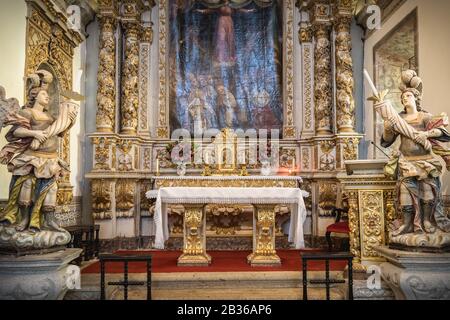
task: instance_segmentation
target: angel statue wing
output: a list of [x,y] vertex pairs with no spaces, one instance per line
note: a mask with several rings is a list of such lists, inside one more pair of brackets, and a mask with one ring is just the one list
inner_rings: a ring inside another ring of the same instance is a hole
[[6,127],[20,109],[19,101],[18,100],[14,98],[6,99],[6,92],[4,88],[5,87],[0,86],[0,132],[5,125]]

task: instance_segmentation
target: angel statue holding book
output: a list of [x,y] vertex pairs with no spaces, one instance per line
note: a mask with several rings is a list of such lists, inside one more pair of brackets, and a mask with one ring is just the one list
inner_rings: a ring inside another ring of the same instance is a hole
[[440,178],[445,165],[446,169],[450,171],[450,151],[443,143],[450,141],[450,135],[447,129],[448,125],[448,118],[445,113],[435,117],[422,108],[422,97],[423,83],[414,70],[407,70],[402,73],[401,94],[401,100],[404,110],[398,114],[389,102],[384,100],[386,92],[378,93],[373,85],[375,96],[371,98],[375,103],[375,109],[381,116],[384,121],[384,130],[381,140],[382,147],[390,147],[397,139],[401,139],[399,150],[395,151],[385,168],[385,173],[398,182],[396,191],[397,197],[397,211],[402,217],[402,221],[391,233],[389,244],[400,247],[409,247],[433,249],[440,250],[450,245],[450,220],[444,212]]
[[6,99],[6,93],[4,88],[0,86],[0,128],[11,126],[6,135],[7,144],[0,152],[0,163],[6,166],[12,176],[10,184],[8,204],[0,214],[0,249],[11,246],[17,249],[46,249],[56,246],[62,246],[70,242],[70,235],[56,223],[54,215],[56,208],[58,185],[58,179],[69,171],[68,164],[58,157],[59,137],[63,136],[73,125],[76,119],[79,108],[77,104],[67,99],[60,104],[56,120],[48,110],[50,98],[48,91],[49,86],[53,79],[52,74],[44,70],[39,70],[27,78],[26,97],[27,101],[23,108],[19,106],[17,99]]

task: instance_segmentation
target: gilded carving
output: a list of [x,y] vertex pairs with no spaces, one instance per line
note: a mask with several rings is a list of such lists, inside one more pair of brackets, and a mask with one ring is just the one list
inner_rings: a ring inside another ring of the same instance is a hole
[[168,53],[167,48],[168,35],[167,32],[167,0],[160,0],[159,3],[159,72],[159,112],[157,134],[157,138],[169,138],[168,121],[166,109],[167,93],[167,89],[168,79],[167,81],[166,57]]
[[149,148],[145,148],[144,151],[143,165],[143,169],[146,170],[150,171],[151,169],[152,154],[152,150]]
[[350,235],[349,233],[350,241],[350,250],[354,258],[355,263],[361,263],[360,230],[359,221],[360,221],[358,205],[358,191],[347,191],[346,196],[348,197],[349,209],[348,215],[349,223]]
[[299,29],[299,41],[301,44],[304,43],[311,43],[312,41],[313,34],[311,26],[307,25],[301,25]]
[[351,20],[351,16],[341,16],[336,19],[335,29],[336,31],[336,84],[337,118],[337,124],[339,132],[354,132],[355,122],[355,104],[353,94],[354,86],[353,69],[353,63],[351,53],[352,48],[350,30]]
[[103,180],[93,180],[91,186],[92,200],[92,204],[93,220],[99,220],[110,219],[112,218],[111,207],[111,202],[112,186],[111,182]]
[[208,265],[211,261],[211,257],[206,254],[206,237],[204,225],[204,221],[205,217],[203,211],[203,205],[185,205],[184,222],[184,239],[183,254],[178,259],[178,265]]
[[[247,180],[243,179],[235,180],[221,180],[201,180],[201,187],[264,187],[271,188],[269,187],[289,188],[297,188],[299,183],[295,180],[281,180],[255,179]],[[155,188],[158,189],[164,187],[199,187],[199,180],[194,177],[191,179],[185,179],[181,180],[177,179],[156,179],[155,184]]]
[[94,138],[93,139],[93,144],[95,148],[94,165],[94,170],[109,170],[111,169],[109,161],[110,159],[110,142],[107,138],[101,137],[96,137]]
[[331,210],[336,206],[337,194],[338,192],[337,188],[337,184],[326,182],[321,182],[319,185],[319,207],[321,210],[319,214],[321,216],[330,216],[332,211]]
[[150,58],[150,44],[146,43],[142,43],[140,49],[140,63],[139,67],[140,69],[140,73],[139,77],[140,79],[139,92],[140,100],[139,98],[140,108],[139,114],[140,126],[139,124],[141,130],[148,130],[148,117],[147,115],[149,107],[148,97],[149,87],[149,78],[150,74],[149,70]]
[[332,171],[335,169],[336,165],[335,157],[332,153],[335,147],[335,142],[330,140],[325,140],[327,141],[321,141],[320,144],[320,148],[322,152],[322,154],[320,157],[319,169],[323,171]]
[[228,206],[220,205],[209,205],[205,208],[205,212],[211,214],[209,216],[212,221],[211,230],[216,232],[217,235],[235,235],[236,231],[240,231],[240,226],[241,216],[243,211],[243,207],[239,205]]
[[294,166],[295,168],[297,163],[296,154],[296,149],[291,149],[283,148],[280,153],[280,161],[279,165],[281,169],[282,168],[293,169]]
[[131,135],[136,134],[138,125],[137,121],[138,117],[139,95],[138,81],[139,75],[139,43],[138,41],[139,27],[137,23],[131,23],[124,23],[125,31],[125,54],[122,72],[122,97],[121,114],[122,126],[121,131],[122,133]]
[[133,158],[132,154],[133,146],[132,141],[128,140],[119,140],[117,144],[118,152],[118,156],[117,160],[118,164],[118,171],[129,171],[133,170]]
[[296,129],[294,121],[294,0],[286,0],[286,35],[285,39],[286,55],[286,63],[285,76],[286,84],[285,91],[286,89],[285,98],[285,121],[283,133],[283,137],[286,139],[296,138]]
[[388,235],[389,231],[394,230],[393,222],[399,218],[395,209],[395,204],[396,192],[393,190],[385,190],[383,195],[385,203],[384,202],[385,212],[385,239],[389,239]]
[[310,164],[310,152],[309,148],[302,148],[302,168],[303,170],[307,170],[311,169]]
[[99,17],[100,29],[100,41],[99,64],[97,80],[98,85],[97,94],[97,113],[96,117],[97,127],[97,131],[102,132],[113,132],[115,128],[116,104],[116,83],[115,79],[116,75],[116,50],[115,37],[116,23],[114,18],[110,17]]
[[303,70],[304,78],[304,112],[305,120],[304,118],[305,128],[309,130],[312,129],[313,115],[313,101],[312,86],[313,88],[312,81],[312,57],[311,46],[304,46],[303,51],[303,56],[304,72]]
[[254,246],[253,253],[248,256],[248,261],[253,265],[277,265],[282,262],[276,253],[275,246],[275,205],[256,205],[255,219],[256,221],[254,236]]
[[343,141],[343,156],[344,160],[357,160],[358,158],[358,146],[360,139],[355,137],[353,138],[345,138],[341,141]]
[[384,245],[384,237],[385,233],[384,226],[383,192],[383,191],[359,191],[360,210],[361,235],[362,239],[361,248],[361,257],[378,257],[377,253],[374,249],[374,247]]
[[331,57],[330,26],[324,23],[314,24],[315,48],[315,89],[314,87],[316,125],[317,135],[332,134],[332,120],[333,116],[332,111],[333,104],[332,93]]
[[133,217],[134,211],[133,213],[134,203],[135,185],[134,181],[130,180],[119,180],[116,184],[116,202],[117,218],[126,218]]

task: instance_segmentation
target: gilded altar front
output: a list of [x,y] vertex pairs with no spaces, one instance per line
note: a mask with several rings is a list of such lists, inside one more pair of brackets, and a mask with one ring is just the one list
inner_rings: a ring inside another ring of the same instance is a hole
[[[302,178],[298,176],[211,176],[207,177],[193,176],[155,176],[151,178],[152,189],[156,190],[168,187],[225,187],[258,188],[263,187],[270,188],[299,188],[302,182]],[[227,237],[252,236],[253,232],[253,216],[254,210],[253,206],[236,204],[230,205],[224,205],[210,204],[205,207],[206,221],[206,235],[209,237]],[[168,209],[171,236],[178,237],[183,237],[183,218],[185,214],[185,208],[181,205],[170,205]],[[283,235],[282,229],[283,225],[289,218],[290,210],[288,206],[284,205],[280,205],[274,207],[275,219],[275,229],[277,237]]]

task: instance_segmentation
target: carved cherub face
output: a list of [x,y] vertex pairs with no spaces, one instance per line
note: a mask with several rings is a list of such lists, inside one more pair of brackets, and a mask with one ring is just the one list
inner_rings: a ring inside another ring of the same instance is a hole
[[404,107],[409,107],[416,108],[416,99],[413,93],[408,91],[407,91],[403,93],[401,97],[401,101]]
[[41,105],[45,107],[48,106],[49,102],[50,99],[48,94],[47,91],[43,90],[41,90],[38,94],[36,98],[36,103]]

